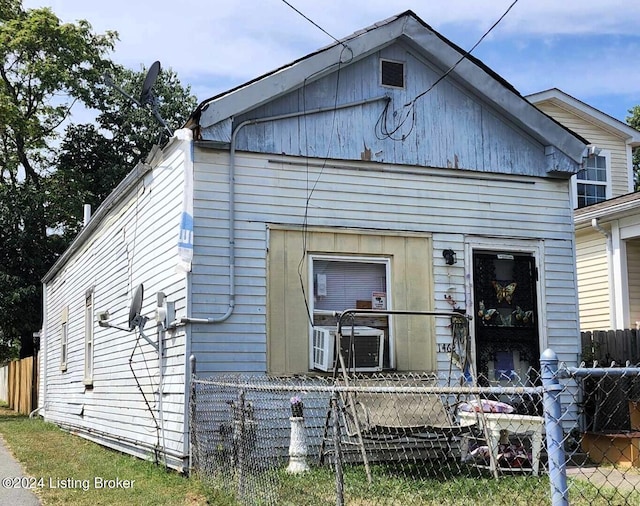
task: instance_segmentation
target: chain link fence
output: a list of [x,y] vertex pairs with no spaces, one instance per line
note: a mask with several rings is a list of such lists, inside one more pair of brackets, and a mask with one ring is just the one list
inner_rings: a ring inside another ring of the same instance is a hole
[[586,369],[550,368],[545,382],[525,385],[512,375],[502,381],[475,381],[485,387],[470,386],[463,378],[431,374],[380,374],[321,377],[218,376],[210,378],[192,378],[190,412],[191,472],[228,496],[229,504],[256,505],[319,505],[328,504],[379,505],[477,505],[487,501],[499,505],[565,504],[580,505],[640,505],[640,426],[640,397],[640,372],[636,369]]
[[551,492],[570,499],[570,504],[587,504],[640,505],[640,367],[597,367],[593,367],[562,367],[555,373],[559,388],[558,392],[562,408],[557,424],[563,428],[561,446],[565,453],[564,457],[565,467],[557,469],[559,478],[552,481]]

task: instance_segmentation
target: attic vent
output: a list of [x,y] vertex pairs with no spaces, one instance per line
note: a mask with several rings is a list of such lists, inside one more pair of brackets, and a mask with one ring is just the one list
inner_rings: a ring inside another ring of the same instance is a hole
[[381,83],[383,86],[387,86],[399,88],[404,88],[404,63],[385,60],[381,60]]

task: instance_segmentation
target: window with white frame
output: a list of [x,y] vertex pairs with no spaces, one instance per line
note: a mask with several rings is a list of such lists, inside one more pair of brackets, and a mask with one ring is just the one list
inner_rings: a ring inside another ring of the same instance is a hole
[[60,363],[60,370],[63,372],[67,370],[68,343],[68,307],[65,307],[62,312],[61,318],[60,341],[61,358]]
[[[348,309],[391,309],[387,291],[390,284],[390,263],[388,258],[366,257],[338,257],[313,255],[310,262],[313,291],[311,309],[313,313],[314,328],[335,325],[335,317],[328,316],[328,313],[335,311],[339,312]],[[391,346],[392,342],[388,315],[373,318],[369,318],[366,322],[356,320],[360,334],[375,335],[377,329],[383,340],[382,347],[383,352],[380,358],[380,366],[391,367],[392,359]],[[313,349],[318,347],[314,341],[317,337],[312,330],[310,347],[312,351],[311,362],[312,369],[317,362],[317,357],[313,357]],[[365,336],[359,340],[364,343]]]
[[85,385],[92,385],[93,381],[94,359],[94,340],[93,317],[94,313],[93,309],[94,303],[94,296],[93,289],[91,289],[86,292],[85,299],[85,357],[84,380]]
[[609,155],[605,152],[600,152],[599,154],[591,156],[585,159],[582,170],[576,176],[576,185],[575,189],[576,199],[576,208],[582,208],[606,200],[609,196],[610,179],[609,160]]

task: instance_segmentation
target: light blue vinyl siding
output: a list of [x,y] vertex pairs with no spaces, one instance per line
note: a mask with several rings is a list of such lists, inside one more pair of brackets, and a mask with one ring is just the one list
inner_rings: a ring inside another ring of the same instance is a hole
[[[338,227],[386,231],[431,233],[434,241],[434,258],[424,259],[434,265],[433,296],[437,310],[450,310],[444,296],[452,285],[462,308],[468,300],[464,263],[465,239],[472,237],[492,238],[496,246],[513,239],[545,243],[545,278],[540,285],[545,292],[547,327],[544,331],[563,357],[575,358],[577,322],[577,304],[573,263],[573,225],[566,180],[485,174],[457,169],[429,169],[408,166],[399,167],[371,162],[339,162],[328,159],[325,165],[301,158],[243,153],[236,153],[236,308],[232,316],[222,324],[193,326],[192,349],[197,352],[199,373],[204,374],[222,372],[265,372],[267,348],[265,307],[267,288],[266,258],[268,243],[268,223],[299,226],[304,223],[305,205],[310,188],[314,188],[307,212],[308,227]],[[192,279],[192,308],[194,317],[215,317],[225,313],[228,302],[228,152],[195,149],[195,255]],[[448,321],[437,321],[438,342],[451,342]],[[458,264],[445,267],[441,254],[446,247],[457,252]],[[439,358],[440,368],[446,367],[444,354]],[[301,251],[287,254],[302,255]]]

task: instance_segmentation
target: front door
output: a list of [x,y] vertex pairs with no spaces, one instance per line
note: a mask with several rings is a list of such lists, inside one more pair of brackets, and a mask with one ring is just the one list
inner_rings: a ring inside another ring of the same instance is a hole
[[524,253],[473,251],[474,320],[476,365],[479,382],[483,384],[494,383],[503,383],[523,384],[536,381],[530,369],[539,370],[539,344],[537,295],[536,290],[537,272],[534,255]]

